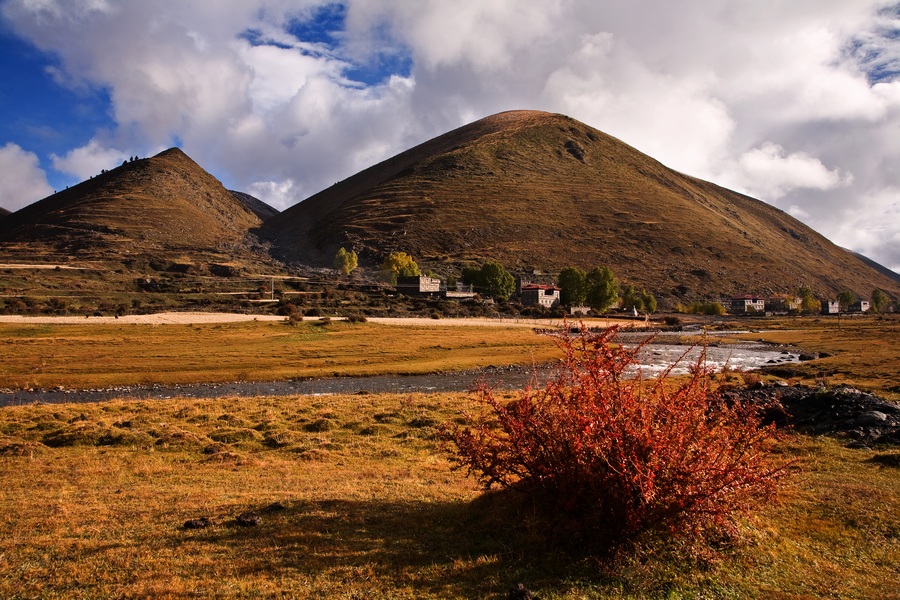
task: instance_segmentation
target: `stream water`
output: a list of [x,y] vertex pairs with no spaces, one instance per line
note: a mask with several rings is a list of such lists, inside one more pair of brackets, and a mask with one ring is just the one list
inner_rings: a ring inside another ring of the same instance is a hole
[[[274,381],[237,382],[214,384],[196,384],[169,386],[127,386],[90,390],[48,389],[0,390],[0,406],[41,403],[94,402],[115,399],[168,399],[176,397],[197,398],[213,398],[231,396],[271,396],[375,393],[450,392],[469,391],[481,381],[500,388],[520,389],[530,384],[541,383],[556,374],[555,366],[549,365],[536,369],[521,367],[493,367],[465,372],[418,375],[394,375],[367,377],[344,377]],[[733,369],[749,370],[767,365],[799,362],[798,353],[759,345],[736,346],[707,348],[706,365],[718,371],[726,364]],[[701,349],[681,345],[665,344],[648,344],[641,352],[640,369],[644,377],[652,377],[676,362],[673,373],[685,373],[696,361]]]

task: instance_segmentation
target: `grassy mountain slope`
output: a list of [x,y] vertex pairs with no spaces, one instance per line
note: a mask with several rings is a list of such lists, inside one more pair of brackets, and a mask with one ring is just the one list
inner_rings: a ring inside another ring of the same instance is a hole
[[262,223],[261,214],[278,212],[250,196],[232,194],[219,181],[201,168],[179,149],[170,149],[154,157],[130,162],[28,206],[4,218],[0,224],[0,254],[7,256],[21,254],[100,260],[123,260],[133,256],[154,256],[166,259],[210,260],[229,261],[244,258],[253,262],[262,258],[252,250],[248,232]]
[[328,264],[339,246],[353,247],[369,263],[392,251],[406,251],[436,271],[455,272],[460,265],[495,258],[512,269],[553,271],[570,264],[585,268],[607,264],[622,278],[663,295],[691,297],[712,294],[788,292],[804,284],[821,293],[832,294],[846,288],[867,296],[875,286],[900,295],[898,284],[782,211],[760,201],[674,171],[616,139],[566,116],[534,111],[515,111],[494,115],[435,138],[368,169],[309,198],[266,222],[261,231],[272,239],[281,258],[304,263]]

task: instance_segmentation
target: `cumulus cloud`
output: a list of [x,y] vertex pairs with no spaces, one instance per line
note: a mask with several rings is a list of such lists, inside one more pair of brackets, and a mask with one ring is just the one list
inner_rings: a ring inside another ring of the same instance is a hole
[[839,245],[853,249],[869,257],[878,256],[881,263],[900,274],[900,230],[895,226],[900,220],[900,187],[875,190],[856,199],[852,206],[848,206],[839,212],[837,225],[832,236],[833,241]]
[[[733,172],[723,175],[723,183],[745,191],[749,194],[767,200],[778,200],[791,191],[799,188],[827,190],[852,184],[854,177],[850,174],[844,174],[837,170],[829,170],[820,160],[800,151],[787,155],[783,147],[767,141],[761,147],[752,149],[740,156],[734,165]],[[805,213],[803,209],[796,207],[794,212]]]
[[0,150],[0,207],[12,211],[16,210],[53,193],[52,188],[48,184],[45,173],[40,167],[38,158],[34,153],[26,151],[14,143],[6,143]]
[[84,146],[74,149],[62,156],[52,155],[52,164],[56,170],[73,175],[82,180],[87,179],[106,170],[114,168],[121,164],[129,155],[118,149],[107,147],[95,138]]
[[[97,139],[53,162],[57,167],[80,175],[95,169],[107,148],[145,149],[175,143],[233,188],[245,189],[281,209],[403,149],[473,120],[501,110],[531,108],[564,113],[610,133],[676,169],[724,184],[781,205],[826,235],[889,262],[900,221],[885,199],[899,187],[897,133],[900,126],[900,4],[895,0],[804,0],[725,3],[714,0],[599,2],[587,0],[479,0],[395,2],[388,0],[347,0],[339,10],[327,0],[116,0],[5,0],[0,9],[13,30],[60,59],[56,75],[62,85],[101,87],[109,90],[113,122]],[[326,10],[338,15],[324,35],[305,37],[303,28]],[[884,231],[864,238],[846,233],[848,221],[865,231]],[[359,70],[383,76],[359,79]]]
[[264,181],[254,182],[249,185],[246,192],[260,199],[265,198],[267,203],[271,206],[279,210],[283,210],[292,205],[297,194],[295,181],[289,179],[278,181]]

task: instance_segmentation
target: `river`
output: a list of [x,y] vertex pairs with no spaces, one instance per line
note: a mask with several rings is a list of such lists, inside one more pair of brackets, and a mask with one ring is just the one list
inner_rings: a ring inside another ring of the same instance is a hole
[[[195,384],[168,386],[127,386],[90,390],[50,389],[6,390],[0,391],[0,406],[42,403],[95,402],[116,399],[143,399],[198,398],[309,395],[372,393],[457,392],[469,391],[481,381],[500,388],[520,389],[530,384],[542,383],[556,374],[555,366],[546,365],[536,369],[521,367],[492,367],[464,372],[415,375],[391,375],[367,377],[344,377],[274,381],[235,382],[214,384]],[[718,371],[726,364],[734,370],[748,370],[767,365],[799,362],[798,352],[776,349],[760,344],[749,344],[738,346],[712,346],[707,348],[707,366]],[[645,346],[640,355],[640,367],[643,377],[652,377],[676,362],[673,374],[685,373],[696,361],[701,349],[681,345],[653,343]]]

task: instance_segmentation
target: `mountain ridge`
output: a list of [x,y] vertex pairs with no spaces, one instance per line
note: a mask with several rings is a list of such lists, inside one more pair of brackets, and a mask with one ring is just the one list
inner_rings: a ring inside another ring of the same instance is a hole
[[48,255],[73,256],[88,259],[120,259],[142,255],[151,255],[176,259],[184,255],[198,255],[203,260],[229,261],[232,254],[247,257],[254,255],[248,233],[262,223],[260,215],[275,214],[275,210],[249,195],[232,193],[178,148],[170,148],[150,158],[132,160],[23,208],[0,220],[0,252],[9,253],[23,247]]
[[704,294],[787,293],[803,285],[830,296],[847,287],[865,296],[876,286],[896,295],[900,290],[896,283],[791,216],[766,203],[673,170],[615,138],[564,115],[530,111],[510,111],[488,117],[429,140],[365,170],[283,211],[263,225],[259,232],[271,240],[279,260],[326,266],[341,245],[355,250],[372,265],[389,252],[406,251],[440,274],[452,274],[464,266],[492,258],[517,271],[558,271],[561,267],[608,265],[625,280],[666,296],[689,298]]
[[122,263],[126,272],[148,272],[148,256],[154,265],[173,265],[199,273],[284,272],[284,262],[316,268],[331,267],[338,247],[357,250],[362,266],[374,269],[389,252],[408,252],[425,268],[444,276],[458,276],[463,267],[497,259],[511,271],[545,281],[565,266],[608,266],[625,282],[645,288],[661,298],[686,301],[751,293],[767,295],[794,292],[802,285],[827,298],[848,289],[865,298],[875,287],[900,298],[900,279],[886,268],[837,246],[793,217],[764,202],[671,169],[620,140],[566,116],[538,111],[510,111],[490,116],[435,137],[368,168],[281,212],[248,194],[229,190],[176,147],[150,158],[132,160],[0,219],[0,260],[42,256],[48,261],[78,258]]

